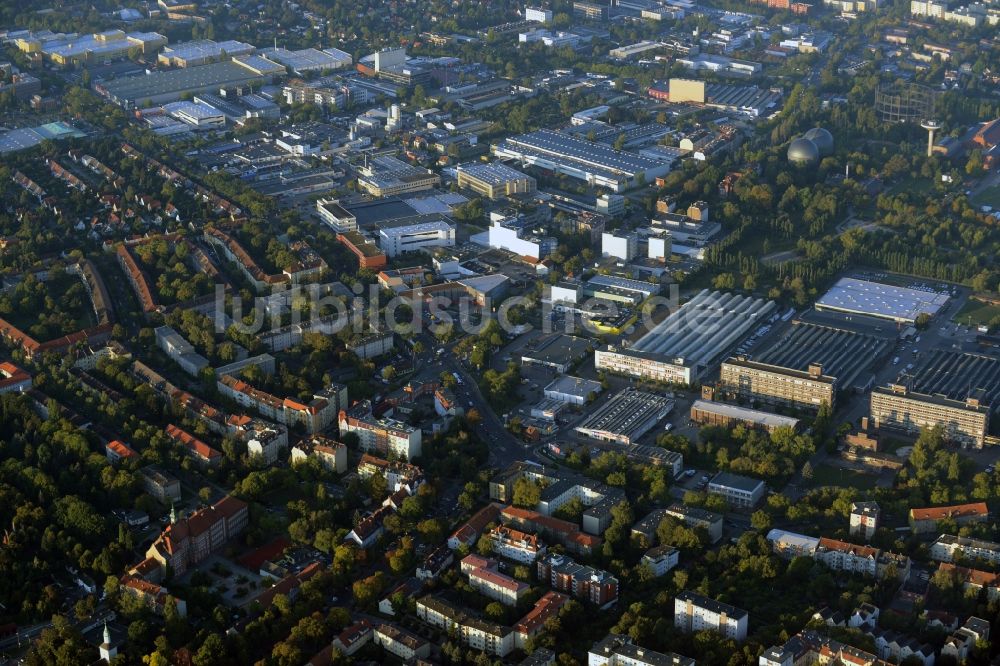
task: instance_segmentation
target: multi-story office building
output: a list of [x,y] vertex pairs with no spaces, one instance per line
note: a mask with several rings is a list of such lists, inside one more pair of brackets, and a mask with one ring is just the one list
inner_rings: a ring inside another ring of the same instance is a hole
[[740,642],[747,637],[749,614],[744,610],[712,599],[690,591],[685,590],[675,597],[674,610],[674,626],[688,633],[692,633],[704,630],[710,630]]
[[874,427],[900,431],[910,434],[917,434],[924,427],[943,426],[945,438],[967,447],[982,448],[988,431],[990,415],[990,408],[980,402],[976,396],[970,396],[964,401],[933,395],[922,394],[910,391],[905,385],[891,384],[884,388],[875,388],[871,394],[871,416]]
[[391,258],[404,253],[431,247],[453,247],[455,243],[455,228],[447,217],[438,213],[433,213],[396,219],[379,225],[378,242],[380,248],[386,256]]
[[743,508],[751,508],[757,505],[763,498],[766,492],[766,486],[763,481],[756,479],[726,472],[719,472],[710,481],[707,489],[709,493],[722,495],[730,505]]
[[722,537],[724,519],[722,515],[696,507],[690,507],[677,503],[668,506],[665,510],[665,514],[674,517],[690,527],[700,527],[706,530],[712,543],[717,543]]
[[638,255],[638,237],[636,233],[618,233],[606,232],[602,234],[602,256],[616,258],[626,261],[630,261]]
[[459,187],[469,189],[492,200],[496,200],[518,194],[524,194],[534,192],[537,186],[535,179],[500,162],[495,162],[488,164],[473,164],[461,165],[457,169]]
[[434,188],[441,183],[439,175],[422,168],[416,167],[391,156],[380,156],[370,160],[368,164],[359,169],[358,183],[360,187],[373,196],[384,197],[422,191]]
[[813,365],[805,372],[789,368],[765,364],[735,357],[727,360],[721,365],[719,388],[725,395],[741,400],[813,410],[817,410],[824,403],[832,407],[834,402],[836,383],[834,378],[823,374],[822,366]]

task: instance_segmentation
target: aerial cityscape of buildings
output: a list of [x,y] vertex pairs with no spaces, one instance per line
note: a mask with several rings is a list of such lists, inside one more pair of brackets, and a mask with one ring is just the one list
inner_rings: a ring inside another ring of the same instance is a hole
[[994,1],[558,0],[531,5],[497,2],[100,0],[0,7],[0,634],[0,664],[504,664],[616,666],[990,665],[1000,661],[1000,138],[1000,7]]

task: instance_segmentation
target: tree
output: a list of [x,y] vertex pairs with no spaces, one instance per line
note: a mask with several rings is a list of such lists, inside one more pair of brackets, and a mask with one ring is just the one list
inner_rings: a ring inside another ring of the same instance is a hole
[[532,509],[537,506],[541,498],[542,486],[534,480],[522,477],[515,481],[512,498],[515,505],[520,507]]
[[814,476],[814,471],[811,463],[807,461],[803,466],[801,472],[803,479],[807,480],[811,480]]
[[764,532],[768,531],[771,526],[771,518],[764,510],[757,510],[751,516],[751,524],[753,528],[759,531]]

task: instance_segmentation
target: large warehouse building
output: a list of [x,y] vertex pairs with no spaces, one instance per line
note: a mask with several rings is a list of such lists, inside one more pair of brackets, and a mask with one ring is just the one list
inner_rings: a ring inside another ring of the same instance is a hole
[[628,348],[609,347],[595,352],[596,369],[669,383],[690,384],[700,378],[707,368],[740,339],[766,320],[775,307],[773,302],[714,291],[702,290],[699,294],[670,315]]
[[575,430],[583,435],[597,439],[625,444],[632,444],[670,413],[673,403],[669,398],[631,388],[626,388],[614,396],[577,426]]
[[493,147],[493,153],[500,158],[512,159],[524,164],[548,170],[587,182],[591,186],[604,187],[616,192],[627,190],[666,174],[670,171],[670,165],[627,152],[615,150],[611,147],[598,143],[594,143],[553,130],[543,129],[530,133],[508,138]]
[[901,324],[913,324],[921,314],[932,316],[948,303],[949,297],[946,293],[901,287],[851,278],[842,278],[825,294],[816,303],[816,310],[826,310],[863,315],[892,320]]
[[203,92],[217,91],[221,88],[261,84],[269,78],[260,75],[235,61],[224,61],[200,66],[171,70],[153,72],[144,76],[127,77],[103,82],[95,85],[95,90],[113,102],[127,108],[143,107],[163,104],[181,99],[185,94],[195,94]]
[[874,426],[915,434],[923,427],[942,426],[948,439],[964,446],[982,447],[987,437],[990,416],[1000,394],[1000,360],[987,356],[943,350],[937,350],[930,353],[915,371],[899,382],[873,391],[871,397],[871,415]]

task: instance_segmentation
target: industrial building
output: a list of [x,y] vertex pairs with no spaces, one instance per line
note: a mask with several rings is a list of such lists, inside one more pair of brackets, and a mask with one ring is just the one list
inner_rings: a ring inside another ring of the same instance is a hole
[[97,64],[127,58],[131,52],[137,51],[144,55],[149,54],[166,45],[168,41],[166,37],[158,33],[150,32],[134,32],[126,33],[120,30],[111,30],[87,35],[44,32],[40,33],[29,33],[14,40],[15,47],[27,54],[40,54],[55,64],[65,66],[70,65]]
[[895,336],[887,332],[883,334],[868,327],[849,328],[847,322],[842,326],[796,320],[793,324],[790,331],[761,354],[754,357],[756,362],[806,372],[812,364],[821,366],[824,374],[835,378],[834,391],[855,389],[860,392],[869,388],[872,380],[871,369],[887,357],[892,351]]
[[824,373],[823,366],[811,363],[805,371],[753,361],[740,357],[733,357],[721,364],[719,390],[728,398],[796,408],[816,410],[824,403],[833,408],[836,389],[836,379]]
[[669,383],[690,384],[698,379],[717,358],[756,326],[764,322],[775,307],[773,302],[714,291],[702,290],[699,294],[671,314],[628,348],[610,346],[594,353],[596,369]]
[[691,420],[698,424],[731,427],[741,424],[770,431],[783,427],[797,429],[800,421],[794,418],[728,404],[699,399],[694,401],[691,407],[690,416]]
[[903,373],[897,383],[873,391],[871,397],[871,413],[873,425],[914,434],[924,427],[942,426],[948,439],[964,446],[982,447],[987,436],[990,416],[1000,394],[1000,360],[990,356],[946,350],[935,350],[930,352],[912,373]]
[[157,60],[161,65],[177,67],[190,67],[220,61],[230,57],[252,54],[256,49],[253,45],[233,40],[218,42],[211,40],[197,40],[164,47]]
[[457,167],[457,181],[459,187],[470,189],[477,193],[490,199],[495,200],[517,194],[530,193],[536,191],[536,183],[535,179],[517,170],[498,162],[487,164],[470,164]]
[[623,444],[632,444],[670,413],[673,407],[673,401],[663,396],[636,390],[632,388],[626,388],[614,396],[577,426],[575,430],[583,435],[602,440],[619,442]]
[[780,92],[755,86],[743,86],[720,83],[709,83],[701,80],[678,78],[672,78],[669,82],[653,84],[648,90],[648,94],[655,99],[675,103],[700,104],[712,108],[742,113],[752,117],[763,115],[777,107],[782,97]]
[[600,382],[567,375],[561,375],[544,387],[543,394],[547,399],[580,406],[586,404],[590,398],[598,394],[603,390]]
[[186,94],[216,91],[221,88],[249,86],[263,84],[266,79],[234,61],[227,61],[188,68],[153,72],[146,75],[103,81],[95,85],[95,90],[113,102],[127,108],[142,107],[179,100]]
[[438,213],[412,216],[385,222],[379,225],[378,244],[387,257],[391,258],[403,253],[430,247],[453,247],[455,243],[455,227],[447,217]]
[[519,224],[516,218],[494,220],[492,225],[487,232],[473,236],[471,240],[489,247],[505,250],[520,256],[538,260],[543,259],[556,250],[558,240],[554,237],[537,235]]
[[625,233],[603,232],[601,239],[601,252],[603,257],[610,257],[620,259],[627,262],[638,256],[638,237],[635,232]]
[[523,364],[538,365],[551,368],[557,372],[563,374],[569,371],[570,367],[582,359],[591,350],[591,343],[588,339],[562,334],[557,334],[540,342],[534,349],[525,349],[521,359]]
[[828,310],[888,319],[898,323],[913,324],[922,313],[932,317],[947,304],[949,297],[947,293],[901,287],[851,278],[842,278],[825,294],[816,303],[816,310]]
[[627,190],[669,173],[670,166],[662,162],[642,157],[636,154],[615,150],[611,147],[551,130],[543,129],[530,133],[508,138],[493,147],[493,152],[497,157],[515,160],[525,165],[533,166],[585,181],[592,186],[605,187],[615,192]]
[[915,436],[924,427],[943,426],[944,438],[967,447],[980,448],[984,445],[989,426],[990,408],[971,396],[964,400],[951,399],[946,397],[913,392],[901,384],[891,384],[887,387],[879,387],[872,390],[870,406],[872,423],[876,428],[900,431]]
[[342,69],[350,66],[353,62],[352,56],[346,52],[333,48],[320,50],[313,48],[309,48],[293,51],[283,48],[260,49],[259,53],[270,60],[287,67],[296,75],[301,75],[307,72]]
[[439,185],[441,181],[440,176],[423,168],[413,166],[396,158],[389,156],[380,156],[372,159],[359,170],[358,183],[361,188],[373,196],[383,197],[427,190],[431,189]]
[[582,295],[587,297],[636,305],[650,297],[660,293],[660,285],[648,282],[615,276],[597,274],[582,285]]

